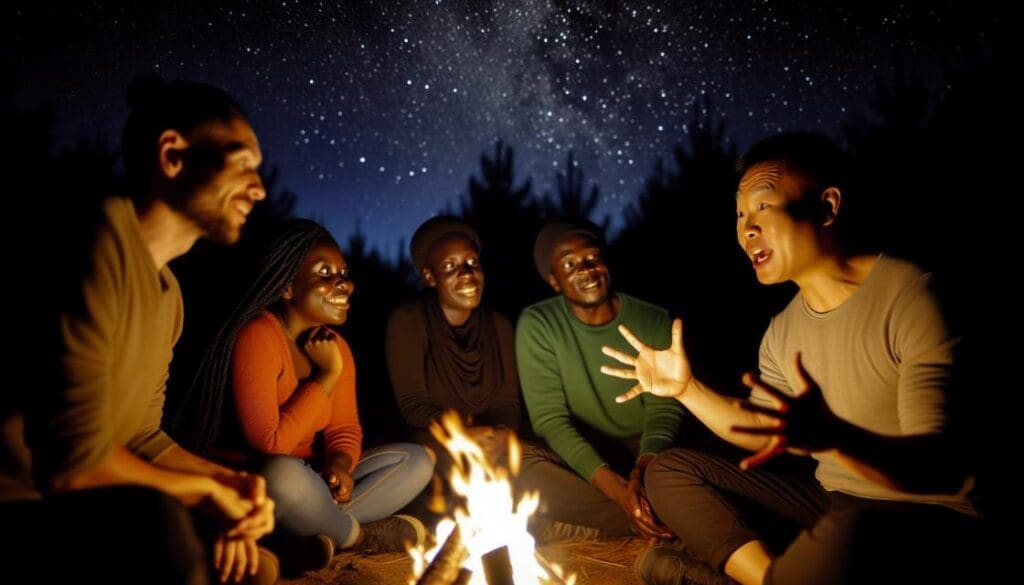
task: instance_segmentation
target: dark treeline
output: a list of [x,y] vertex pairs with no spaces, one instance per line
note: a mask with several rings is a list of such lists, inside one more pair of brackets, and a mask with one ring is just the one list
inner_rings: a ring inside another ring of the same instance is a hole
[[[1002,86],[1014,72],[1010,58],[990,50],[947,68],[943,95],[928,95],[919,73],[900,69],[891,79],[880,80],[868,113],[845,124],[838,135],[854,161],[856,182],[844,204],[856,247],[910,258],[935,271],[950,301],[955,326],[964,334],[965,366],[972,406],[991,402],[999,380],[994,366],[998,337],[981,334],[1004,318],[989,308],[994,288],[1009,280],[1009,265],[998,262],[997,236],[1015,216],[1014,170],[1019,157],[1002,145],[1017,139],[1015,113]],[[628,206],[610,239],[608,255],[614,287],[663,306],[685,319],[687,345],[700,378],[738,393],[740,373],[756,367],[757,343],[770,317],[794,294],[791,286],[761,287],[736,243],[734,203],[736,150],[725,119],[711,117],[709,103],[696,103],[689,114],[688,134],[655,168],[635,202]],[[485,303],[515,319],[524,307],[553,293],[536,275],[532,260],[532,240],[544,220],[555,217],[585,217],[609,227],[611,218],[593,216],[600,201],[599,187],[589,183],[572,154],[545,193],[536,192],[533,179],[516,176],[514,144],[486,145],[463,198],[448,209],[476,226],[482,239],[486,282]],[[53,154],[51,110],[45,105],[30,111],[17,110],[9,103],[13,88],[8,75],[0,115],[18,147],[9,159],[14,190],[6,200],[13,212],[6,220],[36,226],[39,236],[67,243],[102,196],[122,190],[115,150],[101,138],[81,141],[76,147]],[[368,443],[386,440],[400,422],[384,365],[384,328],[390,309],[415,295],[419,285],[405,253],[387,259],[367,245],[367,234],[358,233],[341,242],[357,288],[348,322],[341,328],[357,359],[360,406]],[[173,367],[168,413],[188,380],[190,368],[246,283],[255,249],[268,225],[291,214],[296,195],[279,187],[273,166],[267,173],[268,200],[257,206],[239,245],[228,248],[203,242],[173,265],[185,295],[186,327]],[[38,255],[10,254],[19,244],[9,243],[8,251],[21,275],[38,274],[49,267],[21,263]],[[978,412],[971,410],[970,436],[982,442]],[[62,256],[51,260],[62,271],[71,260]]]

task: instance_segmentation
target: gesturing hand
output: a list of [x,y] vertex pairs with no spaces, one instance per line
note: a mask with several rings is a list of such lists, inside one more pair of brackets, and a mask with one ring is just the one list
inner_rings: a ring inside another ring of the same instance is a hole
[[775,404],[775,408],[764,407],[748,402],[740,403],[741,408],[767,418],[771,421],[770,425],[754,427],[736,426],[730,428],[733,432],[772,437],[768,447],[742,460],[739,467],[746,469],[759,465],[786,451],[803,454],[836,448],[843,421],[836,416],[826,402],[820,388],[803,367],[800,352],[795,355],[796,376],[801,383],[794,396],[790,396],[767,384],[756,375],[751,373],[744,374],[743,383],[752,389],[758,389],[769,395]]
[[678,397],[682,395],[692,379],[692,372],[682,344],[682,320],[674,319],[672,326],[672,341],[670,347],[664,350],[656,350],[638,339],[625,325],[619,325],[619,331],[631,346],[638,351],[638,355],[634,357],[605,345],[601,352],[632,368],[615,368],[605,365],[601,367],[601,373],[615,377],[636,380],[638,384],[615,399],[620,403],[634,398],[645,392],[664,397]]

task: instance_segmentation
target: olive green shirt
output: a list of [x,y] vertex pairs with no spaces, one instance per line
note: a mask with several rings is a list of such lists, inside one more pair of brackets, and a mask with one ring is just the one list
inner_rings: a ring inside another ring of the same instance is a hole
[[122,446],[143,459],[151,461],[173,445],[173,440],[160,429],[169,363],[183,324],[183,305],[178,282],[168,267],[157,268],[143,239],[132,201],[113,197],[104,202],[105,221],[92,244],[92,264],[79,289],[69,291],[70,301],[60,320],[62,346],[60,386],[39,388],[42,400],[32,411],[27,438],[32,451],[35,481],[43,486],[62,476],[84,471],[100,463],[114,448]]

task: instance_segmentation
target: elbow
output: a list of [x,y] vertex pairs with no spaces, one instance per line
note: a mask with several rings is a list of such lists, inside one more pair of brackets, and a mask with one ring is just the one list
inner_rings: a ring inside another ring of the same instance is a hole
[[95,473],[91,471],[80,471],[82,472],[66,473],[57,475],[41,483],[45,492],[49,494],[61,494],[79,491],[100,485],[96,480]]

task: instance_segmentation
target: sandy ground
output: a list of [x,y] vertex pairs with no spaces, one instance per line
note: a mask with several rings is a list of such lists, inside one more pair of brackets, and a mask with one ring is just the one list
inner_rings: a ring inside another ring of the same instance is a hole
[[[541,547],[541,554],[548,560],[558,563],[577,574],[576,584],[581,585],[636,585],[640,583],[633,574],[633,560],[648,545],[645,541],[637,539],[610,539],[601,541],[582,541],[554,544]],[[408,583],[412,560],[405,554],[393,554],[367,555],[356,553],[342,553],[334,558],[329,568],[308,575],[301,579],[283,580],[284,585],[403,585]]]

